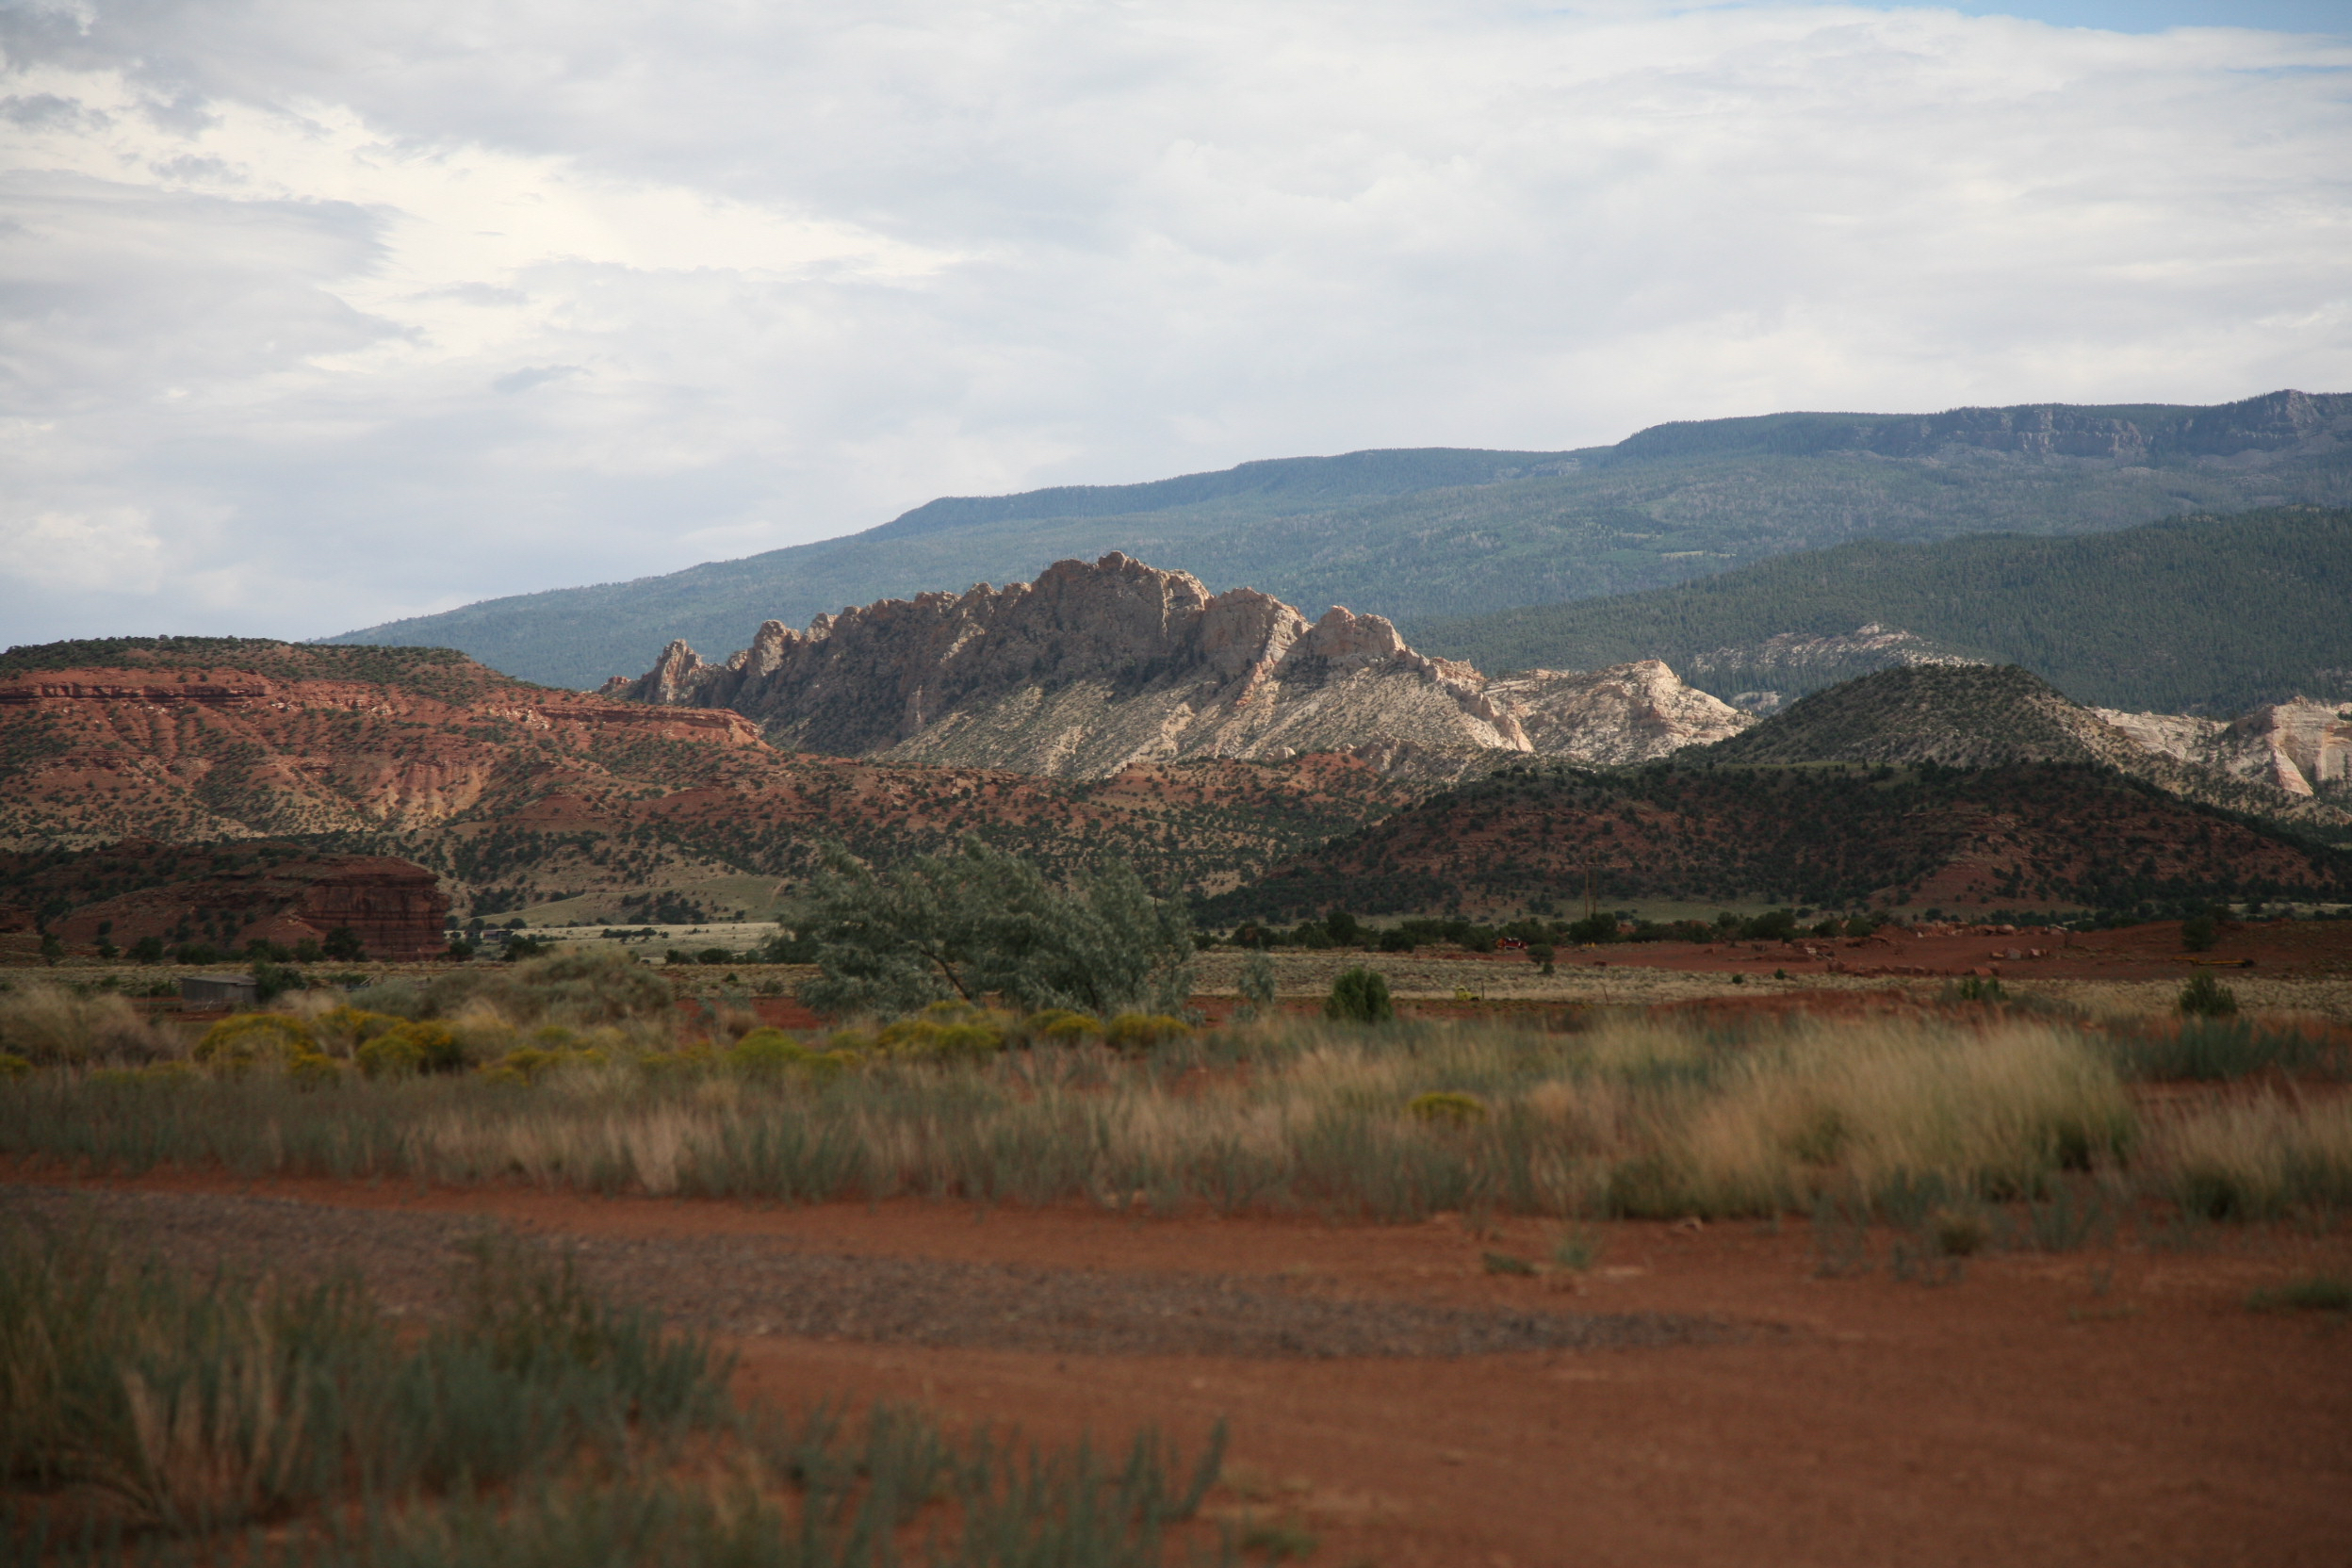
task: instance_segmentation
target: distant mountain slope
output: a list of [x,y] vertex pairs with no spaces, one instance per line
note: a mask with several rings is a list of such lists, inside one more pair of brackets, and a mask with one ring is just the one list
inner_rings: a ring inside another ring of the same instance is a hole
[[[2352,722],[2338,726],[2327,707],[2309,704],[2261,708],[2209,734],[2193,738],[2149,732],[2178,728],[2177,717],[2096,710],[2078,705],[2031,673],[2016,666],[1914,665],[1887,669],[1816,693],[1738,735],[1681,755],[1691,766],[1846,763],[1987,767],[2043,761],[2113,768],[2187,799],[2295,825],[2328,837],[2341,837],[2352,823],[2352,790],[2344,782],[2345,743],[2352,740]],[[2298,752],[2319,776],[2316,789],[2295,759]]]
[[1783,554],[1869,539],[1930,540],[2001,530],[2037,535],[2101,531],[2180,514],[2290,502],[2352,506],[2352,396],[2281,392],[2217,407],[2027,405],[1926,416],[1796,414],[1660,425],[1610,447],[1545,453],[1429,449],[1272,461],[1141,485],[1053,489],[1010,497],[937,500],[864,533],[628,582],[505,598],[345,634],[334,642],[456,645],[495,667],[548,683],[583,687],[647,665],[673,637],[713,647],[741,645],[763,619],[804,625],[814,614],[892,596],[1032,579],[1054,560],[1116,551],[1192,572],[1216,591],[1247,583],[1315,613],[1334,603],[1389,617],[1459,615],[1666,586]]
[[2052,539],[1992,534],[1929,544],[1858,543],[1767,561],[1674,588],[1469,618],[1412,620],[1401,629],[1420,647],[1495,672],[1527,667],[1592,668],[1638,658],[1663,658],[1693,684],[1723,697],[1774,691],[1787,700],[1890,663],[1953,656],[2025,665],[2082,702],[2118,709],[2229,714],[2300,694],[2317,699],[2352,699],[2352,511],[2285,507],[2228,517],[2188,517],[2085,537]]

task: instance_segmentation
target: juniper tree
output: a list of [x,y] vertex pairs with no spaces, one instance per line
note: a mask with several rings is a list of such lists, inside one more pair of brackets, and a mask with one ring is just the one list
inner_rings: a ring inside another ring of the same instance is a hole
[[822,975],[797,988],[801,1001],[823,1013],[898,1015],[941,1000],[977,1001],[991,992],[1025,1008],[1059,1007],[1103,1016],[1136,1008],[1171,1013],[1189,994],[1194,946],[1190,918],[1178,903],[1153,899],[1131,866],[1119,863],[1063,885],[1051,881],[1033,862],[968,839],[948,854],[909,858],[878,871],[834,845],[824,849],[821,869],[806,882],[786,922],[810,948]]

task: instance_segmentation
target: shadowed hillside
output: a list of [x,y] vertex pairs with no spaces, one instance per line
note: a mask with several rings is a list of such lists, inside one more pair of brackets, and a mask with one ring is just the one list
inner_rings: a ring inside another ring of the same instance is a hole
[[1588,877],[1603,906],[1649,901],[1820,906],[2115,908],[2211,898],[2352,898],[2352,853],[2291,841],[2274,830],[2088,764],[2041,763],[1975,769],[1840,766],[1696,768],[1670,763],[1611,773],[1525,766],[1442,793],[1288,864],[1265,880],[1207,903],[1208,920],[1293,919],[1339,906],[1360,914],[1580,910]]

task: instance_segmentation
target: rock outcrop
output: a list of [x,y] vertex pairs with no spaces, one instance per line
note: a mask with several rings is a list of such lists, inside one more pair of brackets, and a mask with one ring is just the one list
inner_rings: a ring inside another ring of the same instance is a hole
[[1683,682],[1663,661],[1652,659],[1610,666],[1591,674],[1535,669],[1488,683],[1489,696],[1518,717],[1533,752],[1593,766],[1624,765],[1652,760],[1686,746],[1710,744],[1738,733],[1755,721],[1749,714]]
[[2193,716],[2094,710],[2098,716],[2149,751],[2272,787],[2291,796],[2308,799],[2327,794],[2352,793],[2352,706],[2297,700],[2260,707],[2230,722]]
[[1058,562],[1031,583],[884,601],[817,619],[804,635],[770,620],[748,646],[721,664],[707,664],[681,640],[643,678],[610,681],[598,695],[655,704],[729,709],[760,721],[772,742],[795,749],[931,764],[996,767],[1063,777],[1108,776],[1132,764],[1210,757],[1261,759],[1348,750],[1361,755],[1544,753],[1592,760],[1639,760],[1734,731],[1748,720],[1724,704],[1686,687],[1655,660],[1583,677],[1549,671],[1497,684],[1465,664],[1415,653],[1387,619],[1334,608],[1315,622],[1267,595],[1243,588],[1214,596],[1190,574],[1158,570],[1114,551],[1094,563]]

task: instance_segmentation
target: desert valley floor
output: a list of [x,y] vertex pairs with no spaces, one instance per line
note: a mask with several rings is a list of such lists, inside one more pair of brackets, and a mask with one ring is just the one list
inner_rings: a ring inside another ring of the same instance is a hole
[[[1045,1442],[1121,1442],[1149,1426],[1195,1449],[1221,1418],[1233,1446],[1198,1531],[1276,1527],[1264,1537],[1330,1565],[2340,1563],[2352,1534],[2352,1324],[2343,1313],[2251,1311],[2248,1297],[2291,1278],[2352,1276],[2352,1239],[2341,1223],[2191,1225],[2143,1212],[2078,1248],[1908,1261],[1894,1232],[1828,1219],[1605,1221],[1574,1228],[1591,1254],[1578,1267],[1496,1266],[1554,1255],[1560,1221],[1444,1213],[1413,1224],[1377,1224],[1301,1215],[1224,1217],[1093,1202],[1028,1206],[910,1199],[803,1205],[569,1192],[523,1184],[240,1176],[215,1167],[108,1175],[22,1156],[0,1168],[0,1217],[107,1230],[183,1265],[317,1277],[354,1269],[398,1315],[427,1322],[447,1308],[448,1270],[465,1238],[494,1228],[573,1259],[592,1287],[714,1340],[736,1358],[738,1390],[780,1403],[903,1401]],[[1740,1016],[1938,1012],[1952,979],[1996,973],[2023,995],[2148,1006],[2193,971],[2173,925],[2053,937],[1977,927],[1864,943],[1571,948],[1549,978],[1519,957],[1282,954],[1284,1006],[1303,1013],[1345,964],[1385,969],[1409,1012],[1569,1027],[1583,1008]],[[2248,924],[2205,956],[2254,1008],[2352,1024],[2352,923]],[[1197,1003],[1226,1011],[1239,955],[1208,955]],[[2148,1099],[2246,1096],[2260,1085],[2143,1086]],[[797,1004],[769,998],[758,1010],[790,1025]],[[2300,1081],[2293,1094],[2337,1096],[2344,1084]]]
[[[1828,1277],[1804,1224],[1608,1224],[1597,1266],[1577,1275],[1523,1279],[1485,1272],[1488,1251],[1542,1252],[1541,1227],[1511,1219],[1477,1234],[1456,1215],[1408,1227],[1332,1226],[1313,1220],[1145,1219],[1077,1209],[981,1209],[912,1200],[800,1208],[323,1181],[243,1182],[217,1173],[77,1183],[20,1169],[1,1190],[8,1212],[96,1217],[189,1262],[359,1268],[392,1304],[428,1312],[457,1236],[489,1225],[575,1253],[592,1284],[720,1335],[747,1391],[782,1400],[918,1401],[952,1419],[1017,1425],[1032,1438],[1120,1440],[1148,1422],[1195,1446],[1222,1416],[1234,1443],[1211,1517],[1297,1520],[1321,1542],[1315,1560],[1338,1564],[2335,1563],[2352,1531],[2352,1338],[2343,1321],[2247,1312],[2247,1292],[2298,1270],[2352,1265],[2352,1246],[2285,1232],[1977,1261],[1947,1283],[1903,1282],[1886,1266]],[[1294,1325],[1219,1352],[1201,1348],[1198,1317],[1222,1297],[1247,1301],[1243,1321],[1295,1301]],[[1545,1348],[1479,1348],[1481,1328],[1506,1343],[1534,1319],[1567,1319],[1571,1343]],[[1401,1355],[1364,1352],[1388,1331],[1467,1339]]]

